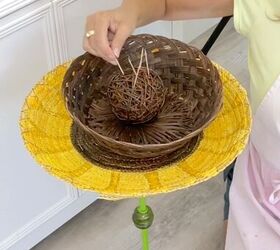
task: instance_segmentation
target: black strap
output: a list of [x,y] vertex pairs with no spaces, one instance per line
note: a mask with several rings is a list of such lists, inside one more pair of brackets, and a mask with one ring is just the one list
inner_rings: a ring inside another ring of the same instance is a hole
[[207,55],[209,51],[221,33],[228,22],[232,16],[225,16],[227,17],[223,17],[220,21],[211,35],[205,44],[202,49],[202,52],[206,55]]

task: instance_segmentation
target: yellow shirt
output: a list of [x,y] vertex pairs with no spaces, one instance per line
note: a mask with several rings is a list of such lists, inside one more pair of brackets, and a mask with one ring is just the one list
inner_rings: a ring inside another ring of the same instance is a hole
[[280,74],[280,0],[234,0],[234,22],[236,30],[248,38],[249,44],[248,64],[251,78],[250,89],[252,109],[255,111],[270,88]]

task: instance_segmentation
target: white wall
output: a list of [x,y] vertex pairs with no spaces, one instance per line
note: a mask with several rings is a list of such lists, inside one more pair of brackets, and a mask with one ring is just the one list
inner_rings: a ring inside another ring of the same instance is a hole
[[218,18],[213,18],[209,19],[199,19],[195,20],[177,21],[173,22],[173,37],[176,39],[183,41],[187,43],[191,41],[211,27],[217,24],[220,19]]

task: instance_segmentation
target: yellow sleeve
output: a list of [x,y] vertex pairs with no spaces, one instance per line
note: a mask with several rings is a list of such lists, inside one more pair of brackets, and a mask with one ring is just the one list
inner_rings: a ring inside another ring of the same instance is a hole
[[280,1],[278,0],[267,0],[265,1],[266,5],[266,14],[271,20],[275,20],[276,21],[280,20]]
[[240,33],[245,36],[247,36],[250,30],[250,28],[255,19],[255,14],[254,10],[258,7],[256,2],[258,1],[256,0],[234,0],[234,25],[236,30]]

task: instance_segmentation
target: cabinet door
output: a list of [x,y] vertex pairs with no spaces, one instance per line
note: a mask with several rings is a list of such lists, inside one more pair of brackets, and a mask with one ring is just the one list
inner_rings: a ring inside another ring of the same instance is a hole
[[92,193],[85,195],[80,195],[76,189],[65,183],[58,180],[46,173],[33,159],[23,144],[18,123],[22,106],[26,97],[36,82],[48,71],[59,63],[58,49],[53,14],[53,5],[48,1],[39,1],[33,6],[29,6],[24,10],[12,14],[1,20],[0,31],[0,146],[0,174],[0,249],[12,249],[21,250],[28,249],[72,217],[96,199],[96,195]]

